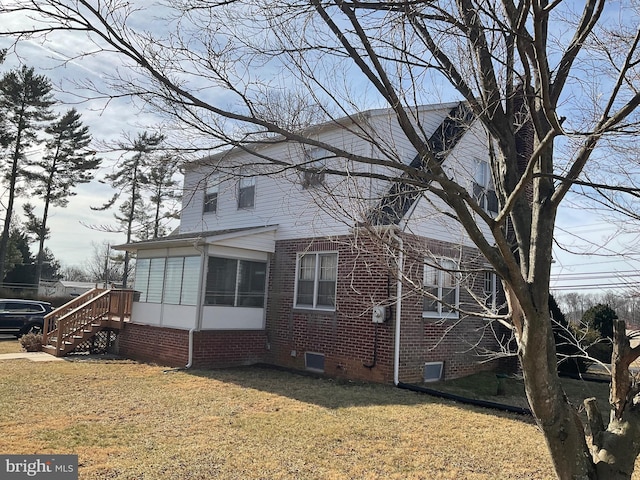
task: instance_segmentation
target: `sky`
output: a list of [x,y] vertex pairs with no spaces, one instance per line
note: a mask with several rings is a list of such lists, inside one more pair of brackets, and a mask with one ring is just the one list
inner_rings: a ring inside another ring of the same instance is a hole
[[[559,211],[556,236],[559,246],[555,249],[552,270],[552,288],[561,293],[571,290],[581,293],[596,293],[608,289],[618,290],[630,284],[640,286],[640,278],[636,252],[640,252],[635,234],[614,234],[616,228],[604,219],[570,203]],[[46,244],[65,266],[82,265],[93,255],[94,245],[106,242],[112,245],[124,243],[124,235],[120,233],[107,233],[103,230],[88,227],[114,225],[113,212],[91,211],[90,206],[100,206],[115,193],[109,186],[94,181],[76,188],[77,195],[72,198],[67,208],[54,208],[50,218],[51,237]],[[107,55],[70,60],[60,67],[60,60],[68,60],[68,52],[73,51],[75,40],[61,36],[49,42],[46,48],[34,42],[22,42],[17,49],[18,56],[10,55],[0,70],[5,71],[21,61],[36,68],[37,72],[48,76],[56,86],[63,85],[69,86],[70,82],[87,79],[100,85],[105,73],[121,67],[117,58]],[[75,106],[82,115],[84,123],[89,126],[94,139],[100,143],[117,141],[126,133],[135,134],[151,127],[159,120],[152,115],[142,113],[125,100],[104,101],[96,99],[78,103],[79,99],[59,91],[57,97]],[[111,171],[118,158],[118,153],[98,154],[105,159],[95,177],[102,178]],[[0,47],[8,45],[6,39],[0,38]],[[101,151],[103,147],[96,143],[94,149]]]
[[[121,158],[122,152],[110,151],[108,144],[124,140],[125,135],[132,135],[154,127],[158,119],[150,115],[143,114],[126,100],[112,100],[108,102],[101,100],[80,101],[61,89],[61,85],[69,85],[70,81],[86,79],[99,83],[102,77],[102,68],[109,69],[109,65],[102,61],[91,59],[69,62],[63,67],[59,66],[60,55],[33,42],[21,42],[17,49],[17,55],[12,52],[0,67],[2,73],[23,63],[36,69],[36,73],[47,76],[53,84],[55,98],[65,104],[56,109],[60,113],[74,106],[82,116],[83,123],[89,127],[93,140],[91,148],[98,151],[97,156],[103,159],[101,166],[95,173],[93,182],[78,185],[66,208],[52,207],[48,221],[51,233],[45,244],[63,266],[83,266],[94,256],[95,246],[104,244],[115,245],[126,243],[124,233],[107,231],[116,226],[113,209],[106,211],[94,211],[89,207],[100,207],[112,197],[115,192],[110,186],[98,181],[112,172]],[[36,215],[42,215],[42,202],[31,200],[36,206]],[[19,200],[16,212],[21,214],[23,201]],[[36,147],[29,152],[36,156],[42,149]],[[8,45],[0,37],[0,47]],[[35,256],[37,246],[33,244],[32,252]],[[178,226],[176,221],[171,226]]]

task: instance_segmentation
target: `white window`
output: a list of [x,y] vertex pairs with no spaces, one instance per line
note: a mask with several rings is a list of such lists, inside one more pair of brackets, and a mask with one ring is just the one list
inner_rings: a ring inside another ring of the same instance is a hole
[[256,181],[255,177],[251,176],[241,176],[239,183],[238,200],[238,209],[244,209],[253,207],[255,202],[255,189]]
[[152,303],[162,303],[162,297],[164,280],[165,258],[154,258],[150,260],[150,266],[147,293],[147,302]]
[[473,187],[473,196],[484,211],[494,213],[498,213],[498,202],[491,178],[491,172],[489,163],[487,161],[475,159],[476,169]]
[[497,277],[495,273],[486,270],[483,274],[483,296],[486,307],[494,313],[497,309]]
[[457,310],[459,303],[459,275],[457,263],[451,259],[443,258],[425,260],[423,286],[425,293],[423,304],[423,317],[440,318],[444,317],[449,318],[457,318],[458,314]]
[[205,301],[205,305],[219,305],[243,307],[252,307],[263,308],[265,299],[266,271],[266,263],[262,262],[216,257],[209,257]]
[[200,257],[191,256],[189,257],[178,257],[143,259],[138,259],[136,263],[135,281],[134,286],[135,290],[140,292],[139,302],[152,303],[163,303],[181,305],[196,305],[198,292],[200,265]]
[[218,197],[219,187],[219,176],[216,172],[207,179],[205,191],[204,200],[203,213],[212,213],[217,212]]
[[337,271],[337,253],[324,253],[317,253],[299,254],[297,262],[297,270],[295,290],[295,306],[301,308],[308,308],[328,310],[334,310],[336,303]]

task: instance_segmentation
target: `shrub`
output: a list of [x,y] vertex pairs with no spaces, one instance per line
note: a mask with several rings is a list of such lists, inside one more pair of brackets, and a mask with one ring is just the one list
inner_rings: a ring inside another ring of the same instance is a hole
[[36,352],[42,350],[42,343],[43,337],[41,333],[28,333],[21,336],[19,341],[23,349],[28,352]]

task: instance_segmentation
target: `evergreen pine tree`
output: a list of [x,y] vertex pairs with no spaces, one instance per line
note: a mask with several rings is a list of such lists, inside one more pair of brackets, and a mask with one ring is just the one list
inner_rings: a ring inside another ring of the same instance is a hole
[[34,194],[42,199],[44,203],[43,215],[39,221],[33,224],[31,230],[36,236],[38,243],[38,250],[36,262],[36,283],[42,275],[45,251],[44,243],[48,233],[47,222],[51,206],[66,207],[69,201],[69,197],[75,195],[73,189],[76,185],[89,182],[93,177],[93,172],[99,167],[101,160],[94,157],[95,153],[88,150],[91,139],[88,128],[82,124],[79,113],[74,109],[70,109],[61,117],[47,127],[45,131],[49,136],[46,142],[46,152],[42,159],[32,163],[38,170],[29,174],[29,178],[34,186]]
[[6,262],[11,224],[15,199],[28,162],[26,155],[27,149],[38,142],[38,133],[43,129],[43,123],[51,120],[52,116],[50,108],[55,103],[51,94],[52,87],[50,81],[44,76],[36,74],[33,68],[24,66],[7,73],[0,78],[0,144],[3,148],[2,158],[3,178],[8,187],[8,197],[2,234],[0,238],[0,281],[4,280],[6,269]]

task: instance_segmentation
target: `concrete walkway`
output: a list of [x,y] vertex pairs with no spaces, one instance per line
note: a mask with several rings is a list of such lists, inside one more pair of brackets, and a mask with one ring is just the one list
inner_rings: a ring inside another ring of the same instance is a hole
[[61,361],[63,361],[63,358],[53,356],[44,352],[20,352],[18,353],[14,353],[0,354],[0,360],[25,359],[36,362]]

